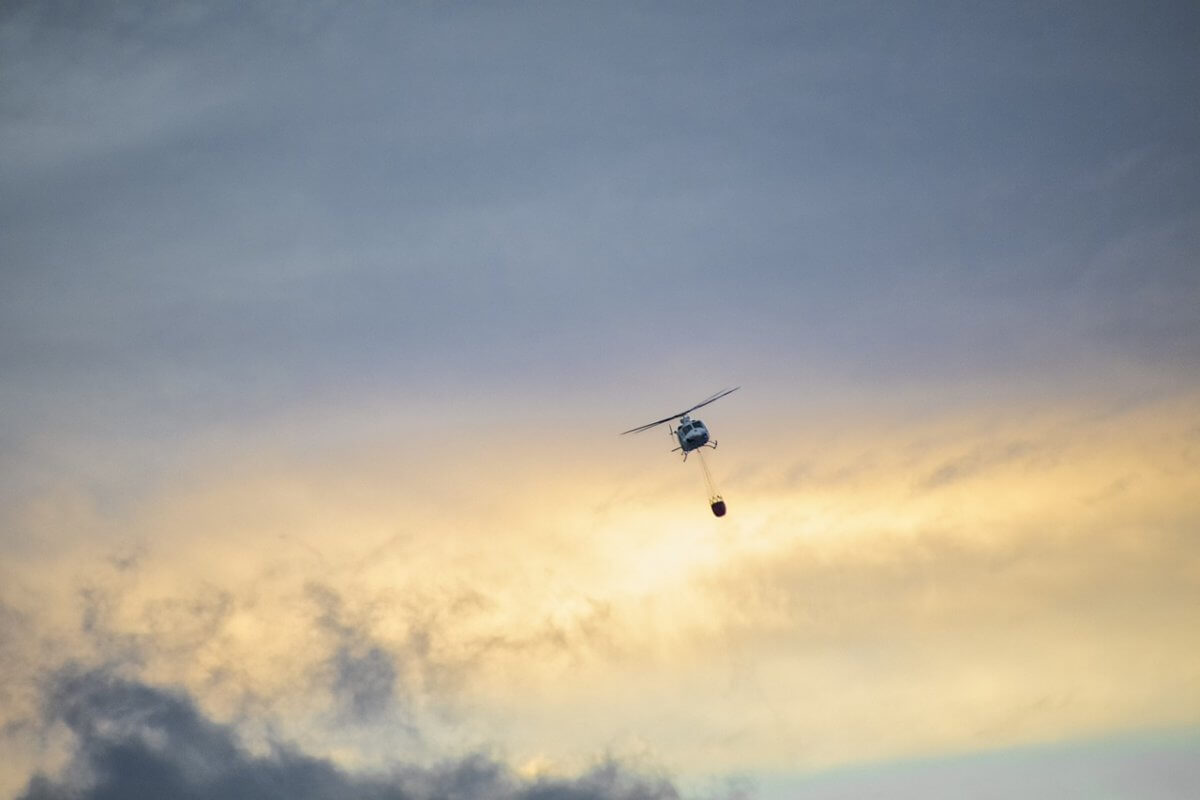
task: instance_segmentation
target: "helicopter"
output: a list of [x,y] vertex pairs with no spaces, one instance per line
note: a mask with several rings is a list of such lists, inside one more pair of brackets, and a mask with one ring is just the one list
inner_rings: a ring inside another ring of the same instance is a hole
[[722,517],[726,512],[726,504],[716,489],[700,448],[708,447],[716,450],[717,440],[710,440],[710,434],[703,422],[690,416],[692,412],[741,388],[733,387],[719,392],[685,410],[659,420],[622,432],[622,435],[641,432],[665,423],[670,423],[677,419],[680,421],[678,427],[669,428],[671,435],[675,436],[680,445],[670,452],[681,452],[685,463],[690,452],[697,451],[710,495],[710,506],[715,516]]

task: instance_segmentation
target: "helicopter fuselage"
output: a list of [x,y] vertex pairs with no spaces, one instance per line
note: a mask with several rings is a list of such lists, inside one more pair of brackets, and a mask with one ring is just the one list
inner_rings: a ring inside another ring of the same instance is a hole
[[694,420],[686,415],[681,418],[678,427],[673,431],[680,444],[680,449],[685,453],[689,452],[705,445],[709,442],[709,433],[704,423],[699,420]]

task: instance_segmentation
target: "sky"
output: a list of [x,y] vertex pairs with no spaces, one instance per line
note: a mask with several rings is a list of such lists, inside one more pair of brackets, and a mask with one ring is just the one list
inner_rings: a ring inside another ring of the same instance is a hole
[[[1200,782],[1200,42],[1200,14],[1192,3],[521,3],[47,2],[0,6],[0,796],[26,800],[228,796],[552,800],[1006,797],[1183,798]],[[730,513],[714,518],[696,459],[681,464],[665,429],[618,435],[734,385],[741,389],[698,413],[721,446],[704,454]]]

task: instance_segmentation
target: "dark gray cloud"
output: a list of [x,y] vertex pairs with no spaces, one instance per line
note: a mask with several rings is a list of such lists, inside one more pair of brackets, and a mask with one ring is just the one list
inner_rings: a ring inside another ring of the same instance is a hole
[[393,699],[396,675],[392,654],[386,649],[377,645],[360,650],[343,644],[337,650],[332,663],[335,676],[333,686],[335,693],[356,717],[366,719],[386,711]]
[[[405,653],[396,653],[376,642],[364,630],[344,622],[341,598],[329,588],[311,584],[307,594],[318,607],[317,623],[333,640],[333,651],[325,663],[326,676],[334,696],[342,711],[355,720],[369,720],[392,711],[399,690],[397,662],[405,658]],[[411,726],[411,714],[403,708],[401,717]],[[407,705],[407,698],[398,698],[401,705]]]
[[403,754],[395,754],[397,765],[386,775],[356,775],[278,742],[267,755],[252,755],[239,742],[235,730],[206,718],[186,695],[122,678],[108,671],[66,669],[55,675],[47,687],[45,723],[65,725],[74,736],[75,750],[71,762],[60,775],[38,775],[31,780],[19,800],[137,800],[141,798],[340,798],[370,800],[418,800],[438,798],[469,800],[665,800],[681,796],[668,779],[636,772],[608,761],[574,778],[525,780],[486,755],[472,756],[425,769],[404,764]]

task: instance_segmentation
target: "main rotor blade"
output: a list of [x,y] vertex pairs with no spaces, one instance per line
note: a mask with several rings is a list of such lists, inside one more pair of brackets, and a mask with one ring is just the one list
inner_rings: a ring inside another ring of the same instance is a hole
[[741,386],[723,390],[719,392],[698,404],[690,408],[678,415],[681,416],[695,410],[727,395],[735,391]]
[[622,435],[630,433],[640,432],[664,423],[669,422],[681,416],[687,412],[682,412],[679,414],[673,415],[655,422],[650,423],[622,432]]
[[719,392],[696,405],[690,408],[660,420],[650,423],[622,432],[622,435],[630,433],[640,432],[664,423],[672,421],[733,392],[741,387],[734,387]]

